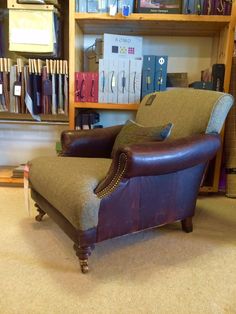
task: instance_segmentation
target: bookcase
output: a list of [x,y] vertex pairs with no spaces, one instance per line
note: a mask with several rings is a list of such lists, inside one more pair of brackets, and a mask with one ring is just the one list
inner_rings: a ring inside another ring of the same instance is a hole
[[[68,115],[64,114],[40,114],[41,122],[37,121],[26,111],[23,113],[8,112],[10,111],[0,111],[0,145],[2,153],[0,167],[0,186],[23,186],[23,179],[12,177],[12,170],[21,163],[26,162],[31,158],[41,154],[56,154],[56,140],[59,140],[61,131],[68,128]],[[52,11],[60,7],[60,11],[64,13],[61,17],[64,26],[61,33],[63,40],[63,47],[61,47],[61,54],[60,59],[68,59],[68,49],[69,5],[67,2],[59,1],[59,6],[54,7],[52,4],[45,5],[41,4],[18,4],[16,0],[0,0],[2,36],[2,46],[1,55],[2,59],[11,58],[16,65],[16,58],[21,58],[27,65],[30,58],[44,60],[44,64],[47,59],[54,59],[56,57],[45,54],[35,53],[26,53],[23,51],[10,51],[9,46],[9,9],[19,10],[44,11]]]
[[[194,40],[205,39],[210,42],[211,48],[208,56],[209,60],[209,66],[215,63],[221,63],[225,64],[225,76],[224,89],[227,93],[229,89],[234,39],[234,32],[236,17],[236,6],[234,1],[233,4],[231,16],[199,15],[167,14],[139,14],[135,13],[126,18],[120,15],[112,17],[107,14],[75,13],[75,0],[69,0],[69,31],[70,35],[69,48],[69,71],[70,75],[69,98],[70,107],[69,116],[69,122],[70,128],[75,129],[75,113],[77,108],[92,108],[100,110],[122,111],[131,110],[135,112],[138,108],[138,104],[124,104],[80,103],[74,101],[75,92],[74,87],[74,71],[83,71],[83,61],[84,41],[85,35],[101,35],[105,33],[132,35],[147,36],[154,40],[156,37],[169,37],[168,45],[172,45],[171,41],[176,42],[176,38],[184,41],[186,38],[186,46],[190,40],[190,38]],[[222,149],[215,158],[210,183],[202,187],[200,191],[207,192],[217,192],[219,183],[222,154]],[[186,50],[180,57],[184,57],[189,49]],[[199,74],[202,69],[199,64]],[[199,58],[195,53],[194,59]],[[224,132],[222,132],[222,141],[224,136]],[[189,51],[191,58],[191,49]]]

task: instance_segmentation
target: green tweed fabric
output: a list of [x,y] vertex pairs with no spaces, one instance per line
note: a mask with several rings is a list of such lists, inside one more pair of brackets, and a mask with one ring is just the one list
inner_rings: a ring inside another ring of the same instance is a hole
[[138,110],[136,118],[136,122],[146,126],[164,125],[171,121],[174,126],[171,132],[170,138],[178,138],[201,133],[210,133],[214,132],[219,133],[223,125],[226,116],[233,103],[233,98],[231,95],[215,91],[201,90],[186,88],[176,88],[178,89],[173,89],[162,92],[154,93],[156,97],[151,105],[145,105],[150,95],[145,96],[142,101]]
[[87,230],[97,226],[98,222],[98,212],[100,204],[100,200],[93,191],[101,180],[106,176],[111,163],[111,159],[99,158],[83,158],[61,157],[39,157],[31,161],[30,164],[29,180],[33,188],[41,195],[54,207],[71,222],[71,224],[80,230]]
[[166,124],[168,125],[161,126],[149,127],[145,127],[131,120],[128,120],[121,130],[117,136],[115,141],[113,147],[111,155],[113,157],[118,148],[128,145],[145,142],[150,141],[161,141],[168,137],[171,131],[173,125],[170,123]]

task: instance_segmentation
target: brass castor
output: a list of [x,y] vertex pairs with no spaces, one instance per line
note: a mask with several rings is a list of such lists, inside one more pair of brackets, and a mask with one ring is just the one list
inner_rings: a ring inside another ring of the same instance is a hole
[[89,246],[81,246],[75,243],[73,247],[79,260],[81,271],[84,274],[88,273],[89,269],[88,264],[88,258],[91,254],[92,249],[94,249],[94,245],[92,244]]
[[43,217],[46,213],[36,204],[35,205],[36,209],[37,207],[38,214],[35,218],[36,221],[41,222]]
[[83,274],[88,273],[89,269],[88,264],[88,260],[80,260],[80,265],[81,271]]

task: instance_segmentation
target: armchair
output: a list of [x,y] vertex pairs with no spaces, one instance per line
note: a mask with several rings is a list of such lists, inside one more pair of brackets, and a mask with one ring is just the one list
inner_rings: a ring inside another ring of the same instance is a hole
[[222,127],[228,112],[233,103],[233,97],[229,94],[211,91],[187,89],[174,89],[168,91],[147,95],[140,104],[136,117],[136,122],[145,126],[153,126],[166,124],[172,122],[174,126],[168,139],[161,141],[153,141],[134,144],[120,147],[111,159],[111,153],[115,139],[123,126],[115,126],[102,129],[96,129],[83,131],[64,131],[61,136],[62,148],[62,154],[58,157],[40,157],[33,160],[29,163],[30,167],[29,178],[31,186],[31,195],[35,202],[39,214],[35,217],[38,222],[47,213],[64,231],[74,243],[74,248],[79,259],[82,272],[88,272],[88,258],[95,244],[104,240],[181,220],[182,228],[185,232],[192,232],[192,218],[194,214],[199,187],[208,161],[213,158],[221,144],[219,133]]

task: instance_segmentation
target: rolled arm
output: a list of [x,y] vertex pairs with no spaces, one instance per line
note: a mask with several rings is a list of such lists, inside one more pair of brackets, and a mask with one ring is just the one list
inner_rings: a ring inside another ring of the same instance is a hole
[[95,192],[100,198],[109,193],[107,192],[114,190],[115,187],[122,178],[129,178],[139,176],[147,176],[160,175],[169,173],[192,167],[198,164],[205,163],[209,160],[214,157],[221,144],[221,140],[219,135],[202,134],[184,138],[159,142],[153,142],[143,143],[125,147],[118,150],[113,160],[112,164],[106,177],[96,188]]
[[61,135],[62,152],[60,156],[81,157],[91,157],[110,158],[111,153],[114,142],[117,135],[123,126],[121,125],[114,126],[105,128],[100,128],[88,130],[73,130],[63,131]]
[[221,140],[219,135],[201,134],[203,135],[197,135],[180,139],[161,142],[156,142],[146,143],[143,145],[136,145],[125,148],[120,153],[126,155],[126,169],[123,176],[127,178],[137,176],[159,175],[178,171],[183,169],[192,167],[198,164],[204,163],[214,157],[221,144]]

